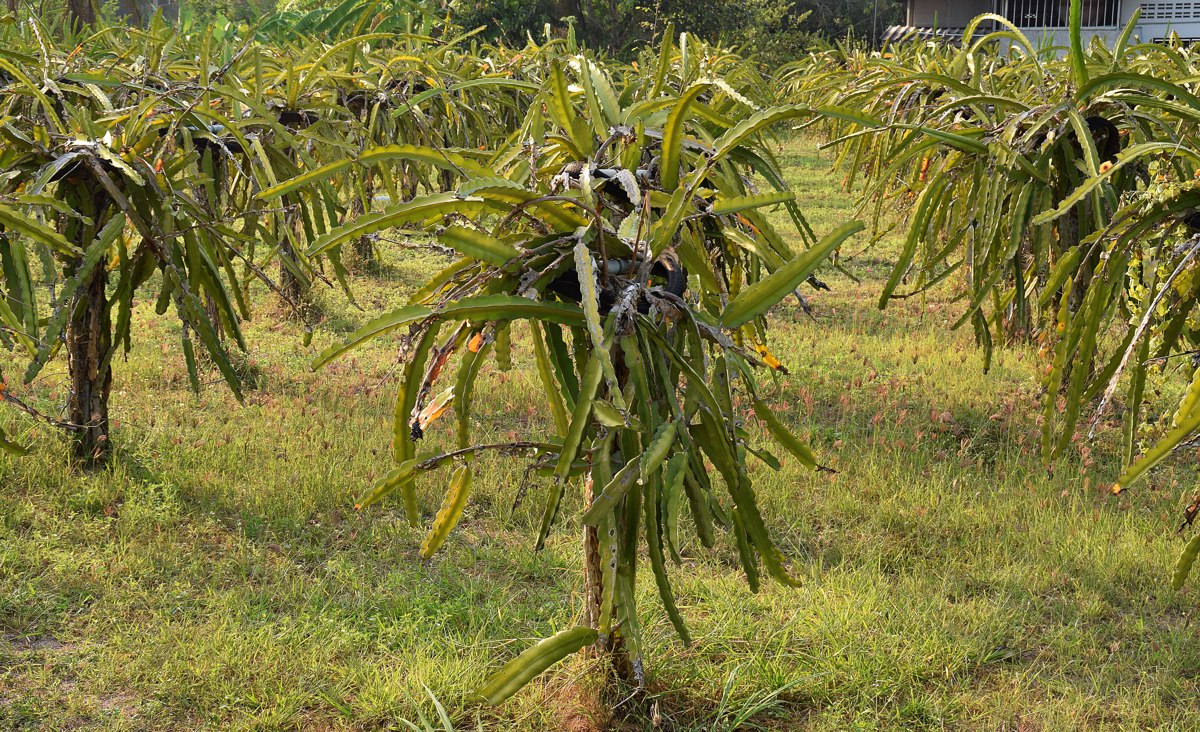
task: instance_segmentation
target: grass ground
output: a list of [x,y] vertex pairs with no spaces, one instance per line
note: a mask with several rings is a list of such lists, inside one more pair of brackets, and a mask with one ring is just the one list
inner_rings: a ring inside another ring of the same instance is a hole
[[[386,250],[380,267],[354,278],[361,311],[329,293],[315,341],[305,348],[299,326],[264,313],[247,331],[253,350],[244,366],[259,382],[241,407],[218,382],[190,394],[175,324],[153,317],[152,302],[140,307],[135,351],[118,368],[113,402],[118,450],[109,469],[88,474],[64,462],[61,438],[6,412],[3,425],[36,447],[31,458],[0,457],[0,729],[389,729],[432,709],[426,686],[466,729],[560,730],[574,721],[585,662],[568,661],[497,710],[476,710],[462,700],[492,669],[528,644],[579,617],[578,530],[569,522],[540,554],[531,550],[536,500],[514,507],[522,466],[497,459],[483,460],[463,523],[442,554],[427,563],[416,558],[421,534],[408,528],[395,501],[356,516],[351,506],[373,478],[388,468],[396,342],[376,342],[314,375],[305,367],[314,352],[372,314],[397,302],[437,264],[437,256]],[[629,729],[714,730],[976,729],[1023,730],[1192,728],[1200,725],[1200,647],[1191,623],[1196,591],[1170,592],[1166,577],[1182,541],[1173,534],[1193,476],[1180,461],[1120,500],[1103,491],[1116,466],[1104,441],[1046,472],[1037,454],[1035,356],[1029,348],[1002,350],[987,376],[969,333],[948,330],[958,311],[944,292],[875,309],[890,244],[860,254],[860,241],[846,245],[842,261],[861,283],[831,272],[833,292],[815,295],[816,323],[785,305],[773,314],[775,351],[792,372],[777,382],[786,417],[839,473],[819,476],[788,462],[778,474],[760,466],[752,473],[771,526],[806,582],[802,588],[747,591],[731,544],[709,554],[693,548],[671,575],[697,644],[683,649],[658,609],[649,571],[642,573],[640,592],[647,628],[649,694],[622,709]],[[487,371],[491,387],[476,409],[481,435],[526,436],[547,428],[535,374],[518,338],[513,372]],[[824,232],[853,213],[812,145],[801,141],[784,150],[784,162],[816,229]],[[62,371],[46,374],[26,395],[46,406],[63,400]],[[422,507],[428,518],[440,502],[441,476],[426,481]]]

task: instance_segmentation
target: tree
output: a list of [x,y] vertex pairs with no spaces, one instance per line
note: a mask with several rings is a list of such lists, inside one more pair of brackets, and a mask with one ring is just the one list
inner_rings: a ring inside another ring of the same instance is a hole
[[[1122,469],[1111,490],[1121,494],[1179,447],[1193,446],[1200,431],[1200,370],[1194,357],[1200,344],[1195,324],[1200,282],[1195,276],[1200,227],[1200,106],[1185,70],[1196,52],[1175,39],[1167,46],[1131,42],[1137,12],[1111,47],[1098,39],[1084,43],[1082,0],[1070,3],[1070,46],[1062,57],[1042,51],[1002,17],[981,16],[968,25],[960,47],[901,43],[882,55],[846,46],[798,64],[786,76],[843,148],[838,156],[849,181],[865,178],[864,199],[881,211],[886,202],[899,202],[908,218],[906,243],[879,301],[882,309],[891,299],[918,294],[943,282],[956,282],[965,309],[957,325],[972,324],[986,354],[1009,338],[1036,338],[1043,361],[1042,455],[1048,468],[1089,437],[1123,391]],[[1165,369],[1181,369],[1189,382],[1178,404],[1152,404],[1154,382],[1165,380]],[[1200,538],[1193,538],[1180,560],[1172,584],[1182,586],[1200,549]],[[1200,510],[1200,499],[1193,499],[1183,518],[1188,526]],[[1143,414],[1171,415],[1144,425]]]
[[[806,112],[797,106],[756,109],[752,100],[716,75],[741,63],[700,44],[677,48],[668,39],[654,64],[616,76],[587,56],[549,57],[545,80],[516,129],[481,163],[449,151],[402,145],[363,153],[364,162],[420,159],[454,173],[457,191],[425,195],[346,223],[314,242],[314,253],[387,228],[421,222],[462,258],[426,283],[404,307],[378,317],[315,359],[318,368],[370,339],[407,327],[410,346],[396,404],[393,437],[397,467],[380,479],[359,505],[362,509],[398,490],[411,524],[420,523],[417,479],[432,470],[454,466],[445,497],[420,549],[429,559],[449,537],[469,500],[475,456],[486,451],[529,456],[535,469],[549,476],[538,548],[564,519],[564,505],[583,506],[586,626],[562,631],[508,663],[480,692],[482,699],[497,704],[550,664],[589,645],[610,656],[615,674],[634,683],[641,681],[641,623],[632,592],[643,540],[664,610],[686,644],[691,637],[674,601],[666,561],[679,558],[682,511],[690,510],[701,544],[714,546],[718,527],[736,544],[750,587],[758,588],[760,565],[779,583],[796,583],[760,514],[746,465],[753,458],[778,468],[778,459],[748,442],[735,404],[744,398],[778,444],[808,467],[818,468],[814,455],[775,417],[755,372],[779,365],[765,347],[766,310],[794,291],[861,224],[844,225],[819,241],[813,240],[763,136],[773,125]],[[473,395],[487,358],[506,368],[520,323],[543,382],[556,435],[500,444],[478,444],[472,438]],[[418,453],[425,430],[451,407],[456,417],[456,449],[444,454]],[[761,210],[782,205],[811,248],[793,252]],[[327,180],[346,168],[339,162],[279,185],[271,197]],[[438,392],[447,364],[459,358],[453,385]],[[688,57],[717,60],[702,78]],[[568,488],[580,491],[579,502],[567,499]]]
[[[1010,23],[985,15],[969,24],[962,47],[931,47],[925,43],[897,49],[901,58],[851,51],[837,70],[805,78],[802,63],[795,72],[798,85],[829,90],[815,94],[815,113],[826,115],[846,149],[840,158],[850,179],[861,174],[868,183],[864,197],[877,201],[896,200],[908,209],[908,237],[879,300],[882,309],[890,300],[921,292],[962,271],[965,309],[956,325],[972,324],[989,362],[994,344],[1034,337],[1070,320],[1090,323],[1077,337],[1058,344],[1048,376],[1042,447],[1047,463],[1062,455],[1072,442],[1091,377],[1117,365],[1098,361],[1100,312],[1109,312],[1125,275],[1121,258],[1107,259],[1095,242],[1107,236],[1120,198],[1144,185],[1135,168],[1116,164],[1123,155],[1158,149],[1130,145],[1157,134],[1145,122],[1147,111],[1192,98],[1189,91],[1167,80],[1133,71],[1105,73],[1127,56],[1125,39],[1112,51],[1095,46],[1090,60],[1081,39],[1079,3],[1075,4],[1072,52],[1062,59],[1047,59]],[[999,52],[1000,37],[1015,40],[1010,54]],[[994,20],[1000,27],[988,34],[983,29]],[[1057,407],[1061,390],[1066,396],[1066,409]],[[1104,170],[1100,186],[1088,182]]]
[[796,0],[790,5],[789,18],[803,18],[802,29],[811,34],[829,40],[837,40],[849,37],[864,40],[876,47],[880,44],[882,32],[889,26],[904,22],[904,3],[896,0],[840,0],[836,2],[821,2],[817,0]]
[[[30,383],[54,357],[65,355],[70,385],[66,427],[73,435],[75,455],[87,462],[103,461],[110,449],[108,408],[115,358],[132,345],[131,312],[136,296],[154,287],[160,316],[173,307],[181,323],[181,338],[191,384],[199,388],[194,340],[198,340],[239,398],[239,379],[218,336],[222,329],[244,350],[239,322],[248,312],[232,262],[242,256],[224,212],[203,203],[197,192],[214,185],[213,161],[253,147],[244,135],[206,99],[201,113],[191,80],[173,82],[165,68],[145,82],[147,70],[109,62],[104,80],[92,76],[94,48],[64,54],[40,39],[27,45],[27,69],[3,62],[16,90],[5,99],[5,115],[23,125],[23,132],[13,127],[0,144],[0,159],[6,172],[0,187],[0,251],[6,296],[0,308],[0,341],[29,357],[23,380]],[[161,45],[172,35],[162,25],[150,31]],[[254,128],[255,118],[242,120],[242,131]],[[39,281],[48,286],[47,300],[34,285]],[[220,84],[219,74],[210,68],[208,82]],[[32,78],[54,80],[43,90]],[[158,61],[172,63],[159,49]],[[130,110],[126,115],[112,115],[114,109]],[[254,219],[253,210],[239,211]]]
[[[250,282],[263,282],[297,313],[311,280],[346,282],[338,246],[306,254],[311,242],[345,219],[346,200],[358,199],[368,211],[377,182],[396,203],[454,180],[422,159],[398,163],[399,186],[392,175],[343,176],[334,182],[275,196],[259,195],[333,159],[353,171],[354,152],[397,138],[470,150],[514,123],[517,98],[529,97],[538,85],[499,74],[491,58],[419,35],[359,34],[329,43],[297,43],[282,14],[271,24],[280,40],[238,38],[238,28],[228,20],[195,31],[174,29],[156,14],[145,31],[116,26],[65,52],[44,41],[48,34],[34,21],[7,27],[5,42],[20,53],[0,62],[7,133],[0,141],[0,254],[6,298],[0,301],[0,343],[30,358],[24,381],[31,382],[52,359],[65,356],[72,385],[65,423],[49,420],[72,431],[79,457],[101,460],[110,446],[107,415],[114,359],[131,345],[129,313],[135,298],[154,287],[159,315],[175,307],[190,382],[199,389],[196,340],[237,393],[239,386],[224,346],[226,339],[245,349],[238,322],[249,316]],[[126,62],[131,36],[145,46],[146,61]],[[351,33],[354,22],[335,16],[328,26],[334,34]],[[2,391],[5,401],[24,404],[14,389]],[[364,13],[359,18],[392,24],[400,21]],[[273,264],[280,266],[277,279],[265,272]]]

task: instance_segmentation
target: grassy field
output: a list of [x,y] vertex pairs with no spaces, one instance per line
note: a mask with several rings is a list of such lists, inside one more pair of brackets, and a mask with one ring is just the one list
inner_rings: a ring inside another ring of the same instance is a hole
[[[113,398],[117,452],[110,468],[89,474],[65,463],[62,438],[6,410],[2,424],[36,448],[31,458],[0,457],[0,729],[386,729],[433,710],[427,686],[463,729],[582,730],[579,686],[587,662],[572,659],[496,710],[477,710],[462,701],[498,663],[579,617],[578,529],[570,520],[540,554],[530,548],[545,483],[533,482],[521,503],[522,465],[493,458],[481,460],[475,497],[447,550],[428,563],[416,558],[421,533],[407,528],[396,500],[357,516],[353,501],[388,464],[398,342],[377,342],[315,375],[306,366],[315,351],[403,296],[439,263],[437,256],[388,245],[378,267],[363,268],[354,280],[360,310],[336,293],[322,294],[325,316],[310,347],[302,346],[302,328],[263,309],[247,331],[253,350],[242,366],[257,384],[241,407],[213,375],[200,397],[190,394],[176,324],[154,317],[152,301],[140,306],[135,351],[118,366]],[[650,572],[641,573],[639,590],[648,633],[648,693],[619,707],[623,729],[712,730],[980,729],[1023,730],[1194,728],[1200,725],[1200,644],[1191,625],[1196,590],[1171,593],[1166,577],[1183,540],[1173,535],[1195,476],[1180,459],[1119,500],[1104,491],[1115,470],[1110,433],[1047,473],[1037,453],[1035,354],[1025,347],[1001,351],[986,376],[969,332],[948,330],[960,311],[947,291],[875,309],[893,241],[865,252],[862,238],[845,246],[841,260],[856,279],[827,271],[833,291],[813,296],[815,322],[787,304],[774,312],[774,349],[791,371],[776,384],[784,415],[838,473],[818,476],[789,461],[780,472],[751,467],[765,513],[806,584],[748,593],[731,542],[709,554],[694,547],[671,575],[697,644],[684,649],[659,611]],[[505,439],[540,434],[548,425],[530,355],[516,338],[512,372],[485,367],[490,388],[476,409],[480,435]],[[788,171],[815,228],[823,233],[853,214],[812,144],[798,141],[783,152]],[[22,393],[44,407],[63,402],[65,374],[47,373]],[[431,517],[447,475],[425,479],[422,510]],[[444,428],[429,439],[449,444]]]

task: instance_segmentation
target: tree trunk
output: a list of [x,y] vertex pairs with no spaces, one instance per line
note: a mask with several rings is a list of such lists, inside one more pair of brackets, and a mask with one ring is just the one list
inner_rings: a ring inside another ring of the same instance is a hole
[[[405,165],[402,169],[399,177],[398,190],[401,197],[402,201],[408,201],[417,195],[418,181],[415,173]],[[395,201],[391,203],[400,203],[400,201]]]
[[118,0],[118,14],[126,18],[127,23],[132,27],[144,27],[144,19],[142,9],[139,0]]
[[578,22],[582,20],[583,12],[581,5],[581,0],[556,0],[553,4],[553,19],[556,23],[561,22],[563,18],[572,17]]
[[[353,239],[352,248],[355,258],[355,263],[359,265],[371,262],[374,258],[375,250],[370,237],[364,236]],[[368,208],[368,204],[359,195],[353,195],[349,204],[347,220],[352,221],[363,215]],[[370,191],[370,180],[368,176],[367,190]]]
[[[1077,268],[1070,299],[1069,308],[1072,313],[1078,313],[1091,286],[1094,275],[1101,262],[1101,249],[1097,247],[1089,247]],[[1073,208],[1063,219],[1064,225],[1060,226],[1060,238],[1060,244],[1064,252],[1071,247],[1077,247],[1091,232],[1090,228],[1086,231],[1082,230],[1083,222],[1091,222],[1091,212],[1089,204],[1085,201]]]
[[298,306],[302,303],[304,292],[302,281],[289,266],[289,263],[296,267],[296,258],[295,251],[291,243],[290,232],[286,232],[280,241],[280,267],[279,282],[281,291],[291,302]]
[[6,0],[6,8],[8,13],[17,13],[19,9],[19,0]]
[[220,311],[214,298],[210,294],[205,294],[205,313],[213,328],[218,340],[224,342],[225,338],[224,326],[220,316]]
[[[584,554],[584,587],[585,621],[589,627],[598,629],[603,599],[602,555],[598,528],[585,525],[583,534]],[[634,678],[633,665],[621,636],[614,632],[599,640],[592,648],[597,657],[607,659],[605,673],[630,684]],[[588,472],[585,476],[585,510],[591,507],[594,497],[594,481]]]
[[[211,200],[208,187],[204,185],[198,185],[193,188],[193,195],[204,207],[212,218],[219,219],[221,215],[221,195],[220,190],[225,182],[224,156],[215,151],[206,154],[211,162],[213,184],[217,200]],[[216,300],[211,295],[206,293],[204,299],[204,308],[206,316],[212,325],[218,339],[224,342],[224,330]],[[121,0],[123,6],[126,1],[137,7],[137,0]],[[201,166],[203,171],[205,159],[202,155]]]
[[68,9],[71,27],[73,31],[79,32],[87,28],[94,28],[96,24],[96,10],[95,6],[91,0],[68,0]]
[[112,347],[112,335],[110,313],[106,297],[107,274],[104,262],[97,264],[86,287],[81,288],[71,306],[73,310],[66,329],[66,348],[70,385],[69,422],[77,427],[74,434],[74,452],[77,457],[89,463],[101,462],[106,458],[109,448],[109,429],[108,402],[112,381],[112,370],[110,361],[107,357]]
[[[599,624],[602,599],[602,579],[601,554],[597,527],[585,525],[583,534],[584,554],[584,586],[585,622],[589,627],[598,628]],[[591,507],[594,499],[594,482],[590,473],[584,475],[585,503],[585,510]]]
[[374,258],[375,252],[374,247],[370,238],[365,236],[357,238],[353,242],[353,250],[357,261],[361,264],[371,262]]
[[[306,293],[304,283],[299,275],[288,266],[289,262],[296,270],[300,269],[293,243],[293,236],[298,241],[297,229],[302,225],[301,218],[303,214],[299,199],[292,196],[285,196],[284,205],[294,207],[283,215],[283,226],[280,232],[280,246],[279,257],[280,263],[279,284],[281,292],[297,309],[301,306]],[[284,155],[295,165],[298,158],[296,151],[289,147],[284,150]]]
[[1026,260],[1019,250],[1013,261],[1013,276],[1014,296],[1007,325],[1007,335],[1010,343],[1027,343],[1032,342],[1033,333],[1032,328],[1032,315],[1029,302],[1025,295],[1027,285],[1024,274]]
[[300,225],[299,219],[301,215],[296,201],[286,197],[284,206],[296,206],[295,210],[284,212],[282,225],[278,231],[279,239],[279,287],[283,296],[298,309],[302,304],[304,293],[304,284],[295,270],[300,268],[292,242]]
[[[584,589],[585,619],[590,627],[598,629],[603,599],[603,572],[602,563],[605,559],[601,550],[600,536],[598,527],[585,526],[583,538],[584,560]],[[592,652],[605,661],[606,687],[615,679],[630,685],[636,681],[634,664],[620,632],[616,630],[615,615],[614,611],[614,630],[595,644]],[[629,371],[625,361],[623,348],[614,343],[611,353],[619,387],[623,389],[629,380]],[[595,485],[590,469],[584,476],[584,495],[585,511],[593,505]],[[640,488],[635,487],[625,500],[637,502],[640,511]]]

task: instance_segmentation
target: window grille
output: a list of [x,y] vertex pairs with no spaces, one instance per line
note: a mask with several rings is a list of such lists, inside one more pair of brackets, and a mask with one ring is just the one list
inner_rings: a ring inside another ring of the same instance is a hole
[[1168,21],[1200,18],[1200,2],[1142,2],[1141,6],[1142,12],[1141,16],[1142,20]]
[[[1003,0],[1003,16],[1019,27],[1039,29],[1048,28],[1066,28],[1069,24],[1069,0]],[[1082,9],[1082,26],[1087,27],[1115,27],[1120,25],[1120,0],[1083,0]],[[1200,2],[1157,2],[1143,4],[1143,19],[1147,18],[1146,6],[1187,6],[1189,12],[1200,12]]]

